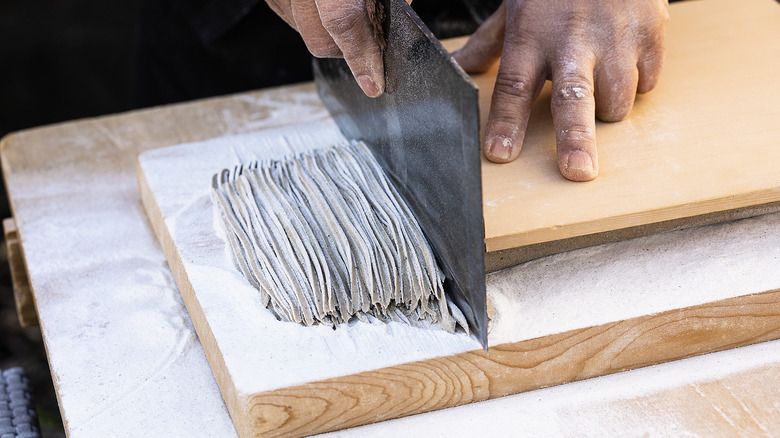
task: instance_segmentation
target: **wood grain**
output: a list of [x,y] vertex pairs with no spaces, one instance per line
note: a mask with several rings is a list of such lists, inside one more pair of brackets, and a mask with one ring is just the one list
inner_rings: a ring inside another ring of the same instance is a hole
[[250,397],[238,421],[251,427],[241,428],[241,436],[281,436],[292,437],[350,427],[478,401],[673,360],[773,339],[780,337],[780,289],[764,293],[745,296],[623,321],[571,331],[546,337],[491,347],[488,354],[481,350],[378,370],[279,390]]

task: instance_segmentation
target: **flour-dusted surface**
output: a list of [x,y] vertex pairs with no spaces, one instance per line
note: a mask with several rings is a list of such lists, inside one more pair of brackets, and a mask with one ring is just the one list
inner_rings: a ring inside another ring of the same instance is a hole
[[245,157],[278,158],[310,148],[326,146],[344,141],[333,121],[327,121],[210,140],[151,151],[139,156],[139,164],[154,195],[178,251],[235,387],[240,394],[252,394],[440,356],[445,356],[480,348],[479,342],[463,333],[451,334],[440,328],[415,328],[402,323],[372,323],[357,322],[335,329],[323,325],[305,327],[295,323],[278,321],[262,303],[260,295],[233,264],[228,246],[219,236],[221,225],[215,224],[210,192],[212,175],[224,169],[240,164]]
[[737,296],[764,292],[780,287],[780,214],[769,214],[739,221],[660,234],[553,255],[488,275],[487,289],[497,313],[490,339],[491,345],[540,336],[692,306]]
[[37,306],[41,328],[66,429],[70,438],[160,436],[170,437],[235,436],[235,430],[164,257],[141,206],[135,174],[137,155],[146,149],[275,126],[297,119],[318,120],[328,116],[310,84],[75,122],[20,132],[4,138],[2,146],[3,171]]
[[[334,139],[336,127],[328,121],[211,140],[150,151],[139,157],[140,167],[159,206],[197,296],[238,391],[248,394],[477,349],[478,343],[462,334],[450,335],[440,330],[419,330],[393,323],[387,325],[359,323],[333,331],[324,327],[306,328],[278,321],[261,305],[259,296],[230,261],[226,245],[215,230],[209,193],[212,175],[222,169],[239,164],[239,155],[289,154],[289,148],[273,150],[275,144],[298,144],[284,137],[305,134],[304,143],[313,138]],[[780,215],[775,214],[729,223],[662,234],[550,256],[488,275],[487,290],[496,312],[488,342],[492,347],[559,333],[775,289],[780,285]]]
[[[3,141],[2,165],[29,272],[52,371],[69,437],[142,436],[235,436],[235,432],[203,352],[140,203],[135,174],[137,153],[153,148],[258,130],[283,124],[308,122],[327,118],[312,85],[308,84],[47,127],[14,134]],[[780,383],[780,340],[451,409],[423,414],[332,434],[345,437],[396,436],[414,431],[422,436],[647,436],[770,436],[780,428],[776,393]],[[690,253],[689,266],[719,247],[705,241],[717,234],[725,246],[737,247],[744,237],[750,240],[757,229],[748,222],[736,222],[726,235],[713,226],[681,243],[678,254]],[[588,259],[594,252],[576,252],[560,260],[570,272],[600,265]],[[684,10],[699,18],[708,5],[722,6],[720,2],[684,2],[673,5],[676,21]],[[626,242],[622,252],[640,264],[644,245]],[[563,265],[531,265],[533,272],[552,276]],[[635,283],[633,278],[602,266],[600,271],[608,277]],[[763,260],[760,250],[748,252],[761,265],[774,262],[771,255]],[[731,271],[738,259],[726,254],[719,262]],[[775,8],[774,0],[751,0],[745,7],[764,1]],[[605,245],[598,254],[609,254],[613,245]],[[780,229],[769,227],[770,235],[776,236]],[[668,277],[665,272],[656,272],[658,280]],[[627,265],[612,257],[616,267]],[[641,264],[628,272],[641,272]]]

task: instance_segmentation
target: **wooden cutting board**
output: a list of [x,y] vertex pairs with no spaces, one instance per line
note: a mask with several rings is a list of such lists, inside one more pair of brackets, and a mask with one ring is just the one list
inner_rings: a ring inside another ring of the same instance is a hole
[[[232,265],[213,225],[208,189],[212,174],[236,162],[236,157],[290,135],[316,136],[334,132],[331,121],[147,151],[139,160],[139,184],[144,205],[173,273],[240,436],[298,436],[418,413],[780,337],[780,271],[771,260],[780,260],[780,215],[751,219],[752,237],[726,245],[720,238],[731,231],[728,224],[643,237],[641,253],[619,243],[551,256],[488,276],[488,296],[493,305],[489,355],[468,335],[410,328],[396,323],[378,325],[359,323],[333,330],[324,327],[308,328],[276,321],[258,302],[257,296]],[[776,202],[779,172],[771,168],[780,156],[776,118],[780,108],[768,78],[778,74],[780,6],[770,0],[750,0],[733,9],[726,0],[673,5],[667,69],[659,89],[639,100],[631,120],[598,127],[602,176],[588,184],[569,183],[557,174],[547,96],[537,103],[523,154],[519,162],[502,166],[483,164],[487,249],[495,253],[520,245],[660,222]],[[491,76],[476,77],[486,104]],[[731,76],[740,76],[740,82],[721,83]],[[532,217],[550,215],[545,225]],[[650,182],[636,175],[658,175]]]
[[[601,176],[589,183],[567,182],[558,172],[555,156],[555,138],[550,111],[549,82],[534,106],[520,158],[511,164],[499,165],[483,160],[483,193],[488,271],[497,269],[551,253],[683,227],[739,218],[780,209],[780,88],[775,85],[780,77],[780,3],[771,0],[717,1],[700,2],[690,1],[672,5],[664,70],[658,87],[649,94],[638,96],[629,119],[618,123],[596,123]],[[480,89],[481,118],[484,131],[497,65],[489,73],[473,77]],[[451,47],[461,43],[452,40]]]
[[141,155],[139,169],[141,197],[240,436],[300,436],[438,409],[780,337],[780,213],[747,220],[752,230],[742,239],[729,238],[733,223],[676,231],[620,242],[553,255],[488,275],[487,296],[492,305],[489,338],[490,352],[486,355],[477,341],[463,333],[451,334],[435,329],[417,329],[398,323],[382,324],[356,323],[333,330],[324,326],[308,327],[278,321],[259,303],[259,295],[237,270],[215,228],[207,181],[215,171],[235,163],[236,156],[270,144],[282,144],[281,137],[301,135],[325,138],[337,131],[329,121],[153,150]]

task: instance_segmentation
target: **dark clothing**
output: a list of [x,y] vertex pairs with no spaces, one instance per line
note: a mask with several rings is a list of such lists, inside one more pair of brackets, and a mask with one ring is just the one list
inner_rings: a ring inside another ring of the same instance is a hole
[[[140,29],[138,70],[136,86],[136,106],[143,107],[311,80],[311,58],[299,34],[277,16],[263,0],[147,0],[143,6]],[[470,33],[498,6],[500,0],[481,1],[473,0],[416,0],[413,4],[416,11],[438,37],[443,38]]]
[[225,10],[215,6],[222,1],[174,0],[151,0],[144,3],[141,21],[136,98],[138,107],[169,103],[309,80],[311,76],[310,56],[300,36],[273,12],[263,0],[225,0]]

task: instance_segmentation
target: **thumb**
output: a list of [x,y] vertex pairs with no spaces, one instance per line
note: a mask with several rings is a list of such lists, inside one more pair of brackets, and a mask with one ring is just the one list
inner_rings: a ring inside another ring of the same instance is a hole
[[334,41],[341,51],[350,69],[364,93],[370,97],[379,97],[384,91],[385,83],[382,50],[371,17],[376,0],[316,0],[317,6],[323,26],[330,34]]

